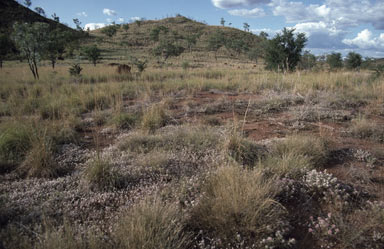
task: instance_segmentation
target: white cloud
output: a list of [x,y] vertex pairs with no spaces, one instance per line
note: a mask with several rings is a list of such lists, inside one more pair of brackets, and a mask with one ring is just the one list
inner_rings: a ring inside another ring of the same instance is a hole
[[359,32],[355,38],[351,39],[344,39],[342,42],[350,46],[355,47],[362,49],[371,49],[384,50],[384,33],[382,33],[377,37],[373,37],[373,36],[372,32],[367,29],[362,30],[364,31]]
[[346,28],[355,27],[363,23],[372,25],[378,29],[384,29],[384,1],[354,0],[328,0],[322,1],[322,4],[311,4],[307,5],[303,2],[283,0],[273,0],[269,5],[272,9],[273,14],[276,16],[284,16],[287,22],[293,23],[302,22],[319,22],[321,21],[332,24],[340,28]]
[[235,16],[250,17],[261,17],[265,16],[265,13],[263,9],[259,8],[255,8],[250,10],[246,9],[238,9],[230,10],[227,12],[231,15]]
[[296,31],[306,33],[308,38],[307,47],[315,51],[334,51],[347,52],[353,49],[366,55],[377,56],[384,53],[384,34],[375,37],[369,29],[361,31],[355,38],[347,39],[345,38],[352,33],[352,29],[362,25],[371,25],[376,29],[384,29],[384,1],[366,0],[322,0],[317,4],[306,4],[306,1],[288,0],[273,0],[268,5],[275,16],[283,16],[288,23],[293,23]]
[[114,16],[117,15],[116,11],[115,10],[107,9],[109,8],[104,8],[103,10],[103,14],[110,16]]
[[308,39],[307,47],[312,48],[322,48],[335,49],[339,49],[346,46],[340,41],[349,33],[346,31],[341,29],[337,29],[336,27],[329,24],[321,21],[322,22],[312,22],[300,23],[296,24],[293,28],[298,32],[305,33]]
[[124,18],[118,18],[118,22],[122,23],[126,20]]
[[131,21],[135,21],[142,20],[142,18],[140,17],[135,16],[137,17],[131,17],[130,19]]
[[105,27],[106,26],[108,25],[104,23],[87,23],[89,24],[85,24],[84,30],[93,30]]
[[113,21],[111,18],[107,18],[106,20],[109,24],[110,23]]
[[212,0],[213,5],[219,8],[224,8],[222,9],[230,8],[234,8],[245,7],[254,6],[258,4],[268,3],[271,1],[269,0]]
[[270,36],[268,37],[273,37],[282,30],[276,30],[267,28],[263,28],[261,29],[251,29],[250,31],[255,34],[259,34],[258,35],[262,32],[264,32],[268,34]]
[[84,12],[80,12],[76,14],[79,16],[86,17],[88,17],[87,13],[83,11]]

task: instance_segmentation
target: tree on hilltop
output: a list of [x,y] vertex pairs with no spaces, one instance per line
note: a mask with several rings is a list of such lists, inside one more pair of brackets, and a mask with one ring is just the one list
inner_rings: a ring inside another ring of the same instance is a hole
[[116,35],[118,29],[117,25],[111,25],[107,26],[103,28],[102,27],[101,33],[102,33],[111,38],[112,37],[115,35]]

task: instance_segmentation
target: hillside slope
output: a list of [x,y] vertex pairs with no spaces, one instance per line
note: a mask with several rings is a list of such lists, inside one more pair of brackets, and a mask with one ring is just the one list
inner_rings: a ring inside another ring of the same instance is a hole
[[[90,35],[95,39],[88,40],[84,43],[96,43],[99,47],[103,49],[106,55],[109,59],[121,57],[128,53],[128,54],[140,57],[147,57],[153,55],[153,49],[157,47],[164,40],[172,40],[174,44],[181,46],[185,49],[184,54],[197,53],[205,53],[209,52],[208,43],[211,36],[216,33],[220,33],[224,41],[240,42],[249,49],[255,47],[261,47],[262,38],[249,32],[246,32],[235,28],[219,26],[212,26],[192,20],[182,16],[177,16],[158,20],[150,20],[137,22],[129,24],[129,28],[125,30],[124,25],[116,25],[117,29],[116,35],[109,37],[102,32],[109,27],[90,31]],[[230,49],[227,45],[223,45],[219,50],[219,55],[226,57],[238,57],[239,53]],[[194,35],[197,42],[190,47],[188,42]],[[158,39],[154,38],[156,28],[161,30],[158,35]]]
[[21,5],[17,2],[13,0],[0,0],[0,33],[4,33],[8,34],[11,32],[13,23],[17,21],[20,22],[25,22],[29,23],[38,22],[42,22],[47,23],[51,25],[59,25],[59,27],[65,30],[70,30],[76,33],[76,31],[66,26],[48,18],[44,17],[25,7]]

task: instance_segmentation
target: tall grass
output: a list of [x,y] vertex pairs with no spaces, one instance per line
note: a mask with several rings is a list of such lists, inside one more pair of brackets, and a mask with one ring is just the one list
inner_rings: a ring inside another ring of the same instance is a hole
[[277,185],[273,183],[273,179],[265,179],[260,170],[246,170],[236,166],[227,166],[219,168],[206,182],[202,190],[204,194],[198,205],[193,209],[190,221],[192,226],[226,242],[230,243],[236,242],[236,238],[238,234],[247,239],[247,243],[253,244],[265,237],[269,236],[270,231],[276,229],[280,220],[284,210],[274,199],[278,191]]
[[188,248],[188,243],[190,243],[190,239],[188,234],[184,232],[184,228],[182,214],[176,204],[170,203],[165,203],[157,197],[153,197],[139,202],[130,209],[120,218],[115,231],[114,232],[114,236],[117,242],[119,248],[142,249],[181,249]]

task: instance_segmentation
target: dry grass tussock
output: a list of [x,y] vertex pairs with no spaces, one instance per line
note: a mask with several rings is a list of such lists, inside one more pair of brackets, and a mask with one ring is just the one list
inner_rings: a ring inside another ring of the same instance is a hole
[[192,225],[208,234],[212,238],[218,238],[229,243],[234,243],[238,234],[242,237],[246,238],[246,243],[255,243],[263,238],[268,237],[270,232],[278,228],[281,219],[285,209],[273,199],[279,190],[273,179],[266,179],[260,170],[249,170],[243,169],[237,165],[219,167],[216,172],[209,177],[203,187],[202,191],[204,194],[198,205],[192,211],[190,221]]
[[182,213],[176,204],[172,203],[166,203],[162,201],[157,197],[153,197],[141,201],[124,213],[118,223],[114,232],[114,236],[117,242],[117,248],[122,248],[143,249],[141,248],[154,249],[156,248],[163,249],[173,248],[178,249],[187,248],[190,241],[190,236],[184,232],[184,224]]

